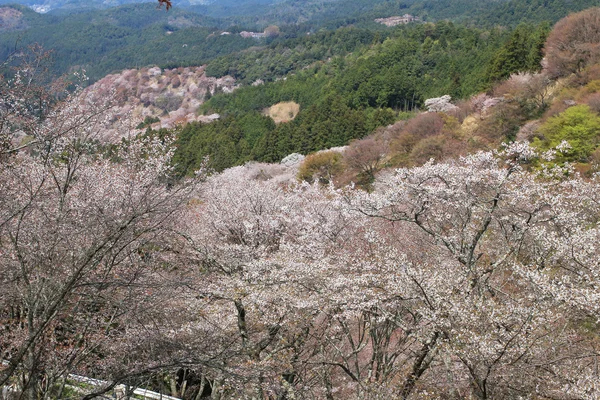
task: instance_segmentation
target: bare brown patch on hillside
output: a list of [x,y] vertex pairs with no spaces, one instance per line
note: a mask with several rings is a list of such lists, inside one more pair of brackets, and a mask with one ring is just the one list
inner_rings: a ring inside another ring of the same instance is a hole
[[284,102],[278,103],[265,110],[263,113],[273,119],[277,124],[291,121],[297,116],[300,110],[300,104],[293,102]]

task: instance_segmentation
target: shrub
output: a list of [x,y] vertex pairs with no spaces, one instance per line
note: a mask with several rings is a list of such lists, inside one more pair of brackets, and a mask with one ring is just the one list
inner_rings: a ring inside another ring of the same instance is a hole
[[441,160],[444,154],[445,140],[444,136],[440,135],[438,135],[431,137],[427,138],[420,141],[416,144],[410,155],[412,162],[416,165],[420,165],[424,164],[432,158],[438,161]]
[[146,116],[143,122],[142,122],[136,126],[136,129],[143,129],[143,128],[151,126],[153,123],[160,122],[160,119],[157,117],[150,116]]
[[563,141],[567,141],[572,148],[560,157],[558,161],[569,161],[588,162],[591,155],[600,145],[600,116],[596,113],[592,111],[588,105],[578,105],[569,108],[560,114],[550,118],[540,127],[540,132],[543,136],[543,140],[537,139],[533,141],[534,145],[542,149],[549,149],[557,146]]
[[339,152],[331,151],[325,151],[312,154],[307,156],[300,166],[298,174],[298,179],[312,183],[315,179],[324,184],[328,184],[331,180],[333,176],[339,173],[343,170],[342,161],[342,156]]
[[[440,114],[434,113],[422,113],[407,121],[407,123],[398,127],[401,129],[393,129],[391,133],[391,141],[390,145],[392,153],[394,153],[394,159],[399,160],[407,160],[404,156],[410,153],[414,147],[421,139],[441,133],[444,128],[444,120]],[[402,161],[398,165],[404,164]]]

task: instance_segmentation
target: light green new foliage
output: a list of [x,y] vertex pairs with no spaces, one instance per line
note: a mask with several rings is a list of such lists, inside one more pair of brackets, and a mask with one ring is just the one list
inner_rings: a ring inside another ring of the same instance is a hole
[[567,141],[572,148],[556,161],[587,162],[590,155],[600,144],[600,116],[589,108],[587,105],[578,105],[569,108],[560,114],[549,119],[543,124],[539,131],[544,135],[544,140],[536,139],[533,144],[537,147],[544,150],[556,147],[563,141]]

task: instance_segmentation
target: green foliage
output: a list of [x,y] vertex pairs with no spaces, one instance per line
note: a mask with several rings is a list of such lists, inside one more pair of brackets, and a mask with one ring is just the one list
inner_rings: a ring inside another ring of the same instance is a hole
[[[201,108],[201,112],[222,114],[226,118],[211,128],[198,125],[182,133],[179,152],[181,172],[190,175],[208,153],[215,158],[211,162],[216,170],[241,163],[250,159],[269,162],[277,162],[290,153],[308,154],[322,149],[345,145],[351,140],[365,137],[378,127],[393,123],[398,118],[398,111],[409,112],[420,106],[424,99],[450,93],[455,98],[466,97],[488,86],[485,67],[510,34],[501,31],[487,32],[443,22],[438,24],[400,26],[377,40],[358,29],[343,29],[314,38],[306,37],[301,41],[293,39],[294,46],[282,47],[275,46],[251,50],[214,61],[215,69],[226,60],[241,59],[241,64],[232,63],[227,72],[250,81],[266,70],[260,61],[277,55],[282,65],[300,66],[295,62],[305,52],[316,58],[328,56],[321,51],[330,44],[343,42],[342,38],[354,38],[355,42],[338,51],[343,52],[354,47],[352,54],[336,56],[296,70],[282,79],[256,86],[245,86],[230,94],[215,94]],[[283,101],[295,101],[301,105],[301,111],[293,121],[279,125],[265,124],[260,113],[266,108]],[[276,78],[277,72],[273,72],[270,79]],[[317,50],[311,53],[313,44]],[[239,143],[237,137],[244,139]]]
[[136,126],[136,129],[143,129],[143,128],[151,126],[153,123],[160,122],[160,118],[156,117],[148,116],[146,116],[143,122],[142,122]]
[[364,137],[373,131],[378,126],[390,124],[394,121],[395,115],[392,110],[379,110],[371,109],[357,110],[348,106],[341,97],[327,97],[320,102],[311,106],[307,109],[302,111],[294,121],[280,125],[275,129],[267,133],[260,143],[260,146],[255,154],[258,160],[269,162],[277,162],[287,155],[295,152],[306,154],[323,149],[345,145],[351,140]]
[[221,171],[226,168],[246,162],[253,159],[260,138],[275,128],[274,122],[269,118],[256,113],[249,113],[241,118],[228,117],[209,124],[191,123],[182,128],[178,133],[178,139],[176,143],[177,149],[173,160],[180,176],[191,175],[203,165],[205,157],[210,155],[208,167],[217,171]]
[[550,26],[546,23],[536,26],[521,24],[514,30],[507,41],[497,52],[489,64],[487,72],[487,80],[492,81],[498,81],[507,78],[514,73],[539,71],[541,68],[541,61],[544,55],[543,50],[544,44],[550,30]]
[[215,59],[208,63],[206,70],[207,76],[218,76],[231,75],[242,83],[248,84],[260,79],[266,81],[272,81],[293,71],[297,71],[307,67],[316,62],[332,57],[345,55],[376,40],[376,33],[368,30],[349,27],[331,31],[324,31],[313,35],[303,36],[283,41],[278,41],[265,48],[254,48]]
[[472,17],[478,25],[497,26],[513,26],[523,23],[538,24],[542,22],[547,22],[554,23],[571,13],[583,10],[598,5],[597,0],[507,0],[509,1],[486,2],[482,2],[484,9],[479,9]]
[[257,25],[263,28],[269,24],[288,25],[281,31],[316,31],[322,28],[331,29],[350,25],[362,27],[386,29],[372,21],[376,18],[407,14],[419,16],[425,21],[434,21],[449,20],[482,27],[492,27],[497,26],[514,27],[523,22],[538,24],[545,21],[553,23],[570,13],[597,6],[597,0],[440,0],[293,0],[273,2],[269,5],[267,1],[249,6],[244,1],[224,0],[209,6],[196,7],[202,14],[228,18],[235,24],[243,26]]
[[[54,74],[62,74],[74,67],[85,68],[93,82],[108,73],[126,68],[156,64],[162,67],[172,67],[203,64],[217,58],[259,45],[269,44],[266,50],[258,48],[217,60],[208,66],[208,73],[214,75],[231,74],[245,83],[261,79],[268,81],[332,57],[343,56],[371,43],[379,43],[395,31],[373,21],[377,18],[408,13],[420,16],[425,21],[448,20],[461,21],[476,26],[516,26],[519,22],[538,23],[545,21],[554,22],[572,12],[596,5],[596,0],[518,0],[483,2],[474,0],[358,0],[348,1],[292,0],[274,3],[269,0],[256,0],[251,3],[226,0],[207,6],[175,6],[169,13],[157,11],[154,4],[133,4],[106,10],[66,11],[40,15],[28,10],[24,12],[24,26],[30,26],[27,30],[1,33],[0,38],[0,59],[4,59],[16,47],[36,43],[55,51]],[[530,52],[527,61],[514,57],[516,53],[507,48],[507,54],[500,55],[490,73],[493,80],[506,74],[501,62],[508,61],[511,71],[515,62],[526,62],[529,70],[537,55]],[[235,33],[243,30],[262,30],[272,23],[281,27],[281,36],[264,40],[244,39]],[[454,81],[462,79],[461,55],[446,54],[447,58],[438,61],[454,63],[455,68],[449,76],[432,78]],[[438,45],[445,49],[446,43],[437,43],[434,34],[425,48],[435,64]],[[466,50],[474,43],[470,42],[454,42],[455,50],[466,43]],[[410,82],[396,82],[395,84],[410,89]],[[230,31],[232,35],[219,35],[221,28]],[[381,82],[371,82],[372,88],[382,86]],[[456,37],[447,36],[441,29],[442,34],[452,42]],[[370,99],[370,103],[377,103],[378,99]],[[337,27],[348,27],[336,32]],[[198,11],[202,16],[187,10]],[[227,18],[217,19],[207,15]],[[453,87],[463,86],[454,82]],[[472,62],[483,61],[476,58]]]
[[542,149],[548,149],[556,147],[563,141],[567,141],[572,148],[558,158],[557,156],[557,161],[582,162],[588,162],[590,157],[593,153],[600,145],[600,116],[594,112],[586,105],[578,105],[569,108],[560,114],[549,119],[540,128],[540,132],[545,136],[543,140],[536,139],[533,144]]
[[[324,47],[323,43],[338,42],[348,36],[355,39],[355,43],[339,51],[344,52],[349,48],[354,48],[352,55],[334,57],[328,62],[313,63],[310,67],[287,76],[287,81],[240,89],[230,96],[214,96],[204,107],[204,111],[236,113],[252,110],[256,111],[280,101],[295,101],[306,107],[327,96],[338,96],[349,106],[356,109],[389,107],[394,109],[409,110],[419,106],[425,98],[448,94],[456,98],[465,97],[486,88],[488,84],[485,68],[508,35],[499,31],[486,32],[442,22],[435,25],[421,25],[398,27],[382,42],[369,40],[369,36],[358,30],[341,29],[328,37],[327,41],[317,40],[318,57],[325,56],[321,51]],[[270,60],[276,52],[276,47],[231,56],[214,61],[209,67],[213,74],[226,72],[245,80],[251,80],[263,74],[272,79],[277,76],[276,69],[267,72],[259,60]],[[302,53],[312,53],[312,39],[307,39],[301,45],[277,53],[281,64],[293,66]],[[221,70],[219,65],[229,65],[226,70]],[[235,63],[235,57],[240,57],[241,63]]]
[[397,28],[388,39],[364,52],[351,64],[338,73],[339,78],[332,85],[349,98],[349,103],[354,107],[391,107],[397,109],[410,110],[421,105],[424,99],[449,93],[454,98],[466,97],[487,87],[488,83],[485,73],[485,66],[501,44],[504,36],[501,32],[487,32],[471,29],[445,22],[441,22],[435,25],[424,25],[408,26]]
[[420,16],[426,20],[439,20],[448,19],[453,21],[481,27],[493,27],[497,26],[514,27],[522,23],[537,24],[544,22],[554,23],[570,13],[579,11],[590,7],[597,6],[597,0],[490,0],[486,1],[476,0],[406,0],[405,3],[410,4],[407,10],[408,13]]
[[378,126],[390,124],[394,121],[395,114],[392,110],[380,109],[355,110],[349,107],[339,98],[329,98],[313,105],[299,115],[295,120],[277,125],[269,118],[255,111],[251,111],[241,114],[231,115],[210,124],[192,123],[187,125],[178,132],[177,149],[174,159],[179,175],[190,175],[200,168],[205,157],[210,156],[209,167],[217,171],[252,160],[271,162],[278,162],[288,154],[297,152],[307,154],[325,148],[345,145],[352,139],[364,137]]
[[343,170],[342,162],[343,158],[339,152],[331,151],[327,151],[308,155],[301,165],[298,172],[298,179],[311,183],[316,179],[323,184],[327,184],[331,181],[332,177],[339,173]]
[[218,113],[230,115],[230,114],[241,115],[248,112],[260,112],[264,109],[280,102],[287,101],[294,101],[305,107],[315,103],[321,98],[322,89],[326,84],[329,77],[323,74],[317,75],[315,69],[310,69],[298,73],[283,80],[258,86],[247,86],[237,90],[232,94],[225,94],[221,93],[213,95],[206,103],[202,105],[200,111],[206,113],[218,112]]

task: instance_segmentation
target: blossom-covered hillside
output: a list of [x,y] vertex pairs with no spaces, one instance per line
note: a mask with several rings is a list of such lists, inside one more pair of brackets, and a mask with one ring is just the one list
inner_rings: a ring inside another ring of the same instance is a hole
[[163,69],[154,67],[148,68],[126,70],[118,74],[112,74],[105,77],[88,88],[82,93],[83,97],[92,99],[100,97],[114,96],[114,105],[111,109],[112,117],[105,124],[103,130],[103,137],[110,141],[118,140],[120,136],[119,127],[126,123],[129,128],[134,127],[140,129],[151,127],[155,129],[170,128],[193,121],[209,122],[216,119],[219,115],[205,116],[198,116],[197,111],[199,106],[209,97],[217,91],[226,93],[232,91],[236,88],[234,79],[230,77],[210,78],[205,75],[203,67],[189,67],[174,69]]

